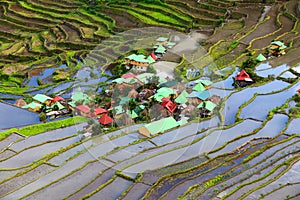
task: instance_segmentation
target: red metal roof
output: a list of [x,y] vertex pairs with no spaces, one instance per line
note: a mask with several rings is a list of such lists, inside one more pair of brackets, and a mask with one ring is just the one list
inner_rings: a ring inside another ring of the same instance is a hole
[[121,76],[123,78],[136,78],[136,75],[132,73],[128,73]]
[[163,98],[162,100],[163,102],[161,104],[162,106],[166,108],[166,109],[172,113],[176,110],[177,106],[178,105],[174,103],[168,98]]
[[300,93],[300,89],[298,89],[297,92]]
[[104,114],[102,113],[107,113],[108,111],[100,107],[99,108],[95,108],[94,114],[97,115]]
[[151,53],[150,56],[156,61],[158,59],[157,56],[153,53]]
[[59,96],[55,96],[52,100],[52,102],[63,101],[64,101],[64,98],[63,98]]
[[248,73],[244,70],[243,70],[236,76],[235,80],[243,81],[243,80],[247,79],[251,79]]
[[113,122],[113,119],[106,114],[102,116],[98,121],[100,123],[104,125],[105,125],[109,124]]
[[77,108],[76,109],[83,112],[84,113],[90,113],[90,108],[86,105],[80,105],[75,107]]

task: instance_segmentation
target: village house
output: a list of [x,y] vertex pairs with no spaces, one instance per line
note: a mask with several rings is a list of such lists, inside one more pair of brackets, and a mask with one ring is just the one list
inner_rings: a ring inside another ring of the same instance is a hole
[[161,105],[169,112],[169,115],[172,115],[177,108],[177,104],[172,102],[170,99],[171,98],[163,98],[162,101]]
[[102,115],[98,121],[99,123],[105,126],[110,125],[113,121],[113,120],[108,114],[104,114],[103,117]]
[[165,53],[166,53],[166,48],[164,46],[160,45],[158,45],[154,52],[154,53],[157,57],[158,59],[162,58]]
[[187,98],[189,94],[188,94],[185,90],[181,92],[179,96],[178,94],[178,96],[175,100],[176,103],[181,104],[186,104],[188,102],[188,98]]
[[79,105],[75,107],[75,115],[79,115],[91,118],[92,117],[94,116],[91,114],[91,109],[86,105]]
[[245,70],[242,70],[242,71],[238,73],[236,77],[234,79],[234,84],[240,87],[244,87],[249,85],[253,83],[253,81],[249,75]]
[[263,54],[259,54],[256,58],[256,61],[261,62],[266,61],[267,60],[265,56]]
[[80,91],[80,89],[79,89],[73,93],[71,97],[71,100],[76,103],[81,104],[88,104],[90,101],[89,97],[87,97],[89,96]]
[[201,113],[199,113],[201,117],[206,117],[211,115],[213,111],[216,106],[217,105],[210,101],[204,101],[202,102],[196,107],[199,108],[200,112]]
[[42,105],[36,102],[32,102],[24,106],[22,106],[22,108],[27,109],[30,111],[35,112],[39,112],[42,106]]
[[45,104],[46,106],[50,106],[51,104],[51,102],[52,98],[47,96],[43,94],[36,94],[33,98],[34,101],[40,104]]
[[167,117],[169,118],[164,118],[157,121],[152,122],[140,127],[139,130],[140,134],[144,135],[150,138],[160,133],[163,133],[171,129],[175,128],[179,126],[178,122],[172,117]]
[[107,110],[100,107],[96,108],[94,110],[94,115],[98,118],[99,118],[103,115],[108,113],[108,111]]
[[269,48],[269,52],[274,56],[280,56],[285,54],[286,53],[286,49],[287,47],[283,42],[279,41],[275,41],[273,42],[272,42],[270,47]]
[[142,55],[140,55],[132,54],[126,57],[125,57],[124,61],[126,68],[130,69],[131,68],[137,72],[146,72],[150,64],[154,63],[156,61],[150,56],[149,55],[147,59],[146,56]]
[[160,37],[156,39],[156,45],[166,45],[169,39],[165,37]]
[[210,93],[206,90],[204,91],[194,91],[187,96],[188,100],[188,103],[191,104],[195,105],[196,106],[200,104],[201,102],[206,100],[210,97]]

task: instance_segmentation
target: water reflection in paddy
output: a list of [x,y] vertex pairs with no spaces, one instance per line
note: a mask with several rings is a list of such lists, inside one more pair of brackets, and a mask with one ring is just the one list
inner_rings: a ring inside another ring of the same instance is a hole
[[261,120],[265,120],[266,119],[269,112],[269,111],[278,106],[282,105],[290,98],[296,93],[296,91],[300,84],[298,83],[292,87],[279,93],[267,95],[260,95],[255,98],[255,100],[245,107],[243,109],[241,113],[241,117],[244,118],[253,118]]
[[5,129],[13,127],[20,127],[31,124],[38,123],[40,122],[39,117],[40,116],[36,113],[30,112],[28,111],[17,107],[2,103],[0,103],[0,111],[1,115],[0,120],[0,129]]
[[[252,98],[255,93],[263,94],[265,93],[269,93],[273,91],[277,91],[285,88],[290,85],[289,84],[285,82],[277,80],[271,82],[258,87],[247,88],[241,91],[234,93],[228,98],[226,102],[223,110],[222,113],[224,117],[226,126],[227,125],[232,124],[235,122],[235,118],[240,105],[248,101]],[[253,108],[249,109],[254,113],[258,110],[253,110]]]

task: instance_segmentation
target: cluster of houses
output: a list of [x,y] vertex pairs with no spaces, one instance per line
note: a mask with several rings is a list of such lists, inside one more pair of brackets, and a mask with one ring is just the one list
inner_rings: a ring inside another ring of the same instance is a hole
[[[200,80],[193,81],[185,85],[174,80],[163,80],[157,77],[157,81],[154,86],[148,83],[156,74],[145,73],[137,75],[129,73],[114,81],[111,89],[116,88],[122,90],[128,87],[132,90],[120,94],[125,94],[125,96],[119,96],[114,98],[110,109],[113,110],[113,116],[114,120],[118,120],[118,124],[120,123],[120,119],[127,123],[131,120],[135,121],[144,116],[150,116],[152,122],[139,128],[140,133],[149,137],[184,124],[194,117],[206,117],[212,115],[213,111],[217,105],[221,103],[221,98],[215,95],[211,96],[208,90],[212,82],[208,80]],[[150,102],[156,102],[150,106]],[[135,90],[139,87],[139,91]]]
[[155,62],[163,56],[168,48],[171,48],[176,44],[168,41],[168,38],[161,37],[156,40],[155,51],[148,56],[132,54],[124,58],[124,62],[125,66],[132,69],[133,73],[127,73],[114,80],[102,95],[101,98],[110,100],[110,102],[96,104],[94,100],[89,96],[78,90],[73,93],[70,99],[64,99],[59,96],[52,98],[43,94],[38,94],[33,97],[33,101],[27,105],[21,107],[36,112],[45,112],[47,116],[54,117],[72,112],[75,115],[80,115],[97,120],[104,127],[109,127],[114,125],[123,126],[137,121],[150,122],[139,129],[140,133],[148,137],[161,133],[184,124],[195,117],[206,117],[211,115],[217,105],[221,103],[220,97],[215,95],[211,96],[208,90],[213,82],[201,79],[189,83],[185,85],[175,80],[170,80],[168,77],[164,78],[157,76],[153,73],[146,73],[147,69],[151,63]]
[[46,113],[46,116],[48,116],[51,118],[55,118],[59,116],[65,115],[70,113],[70,111],[71,105],[63,98],[59,96],[54,96],[56,97],[52,98],[46,95],[42,94],[37,94],[33,97],[33,101],[30,103],[29,104],[23,103],[22,108],[27,109],[33,112],[42,112]]
[[273,41],[268,48],[267,53],[264,54],[266,55],[260,54],[256,57],[256,61],[261,62],[266,61],[267,59],[267,57],[275,56],[278,57],[286,54],[286,51],[287,47],[283,42],[279,41]]
[[156,41],[156,44],[152,53],[147,57],[145,55],[141,54],[132,54],[126,57],[125,56],[124,62],[125,66],[127,69],[131,69],[137,73],[142,72],[146,72],[148,68],[150,65],[151,64],[162,58],[167,51],[167,49],[169,49],[173,47],[176,43],[172,42],[170,42],[168,38],[163,37],[159,37]]

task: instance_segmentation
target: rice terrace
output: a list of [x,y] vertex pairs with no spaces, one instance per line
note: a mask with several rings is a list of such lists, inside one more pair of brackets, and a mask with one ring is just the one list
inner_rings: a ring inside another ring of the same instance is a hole
[[300,200],[300,192],[300,2],[295,0],[88,0],[0,0],[0,200],[28,199],[70,200],[81,199],[110,200],[168,199],[229,200],[245,199]]

